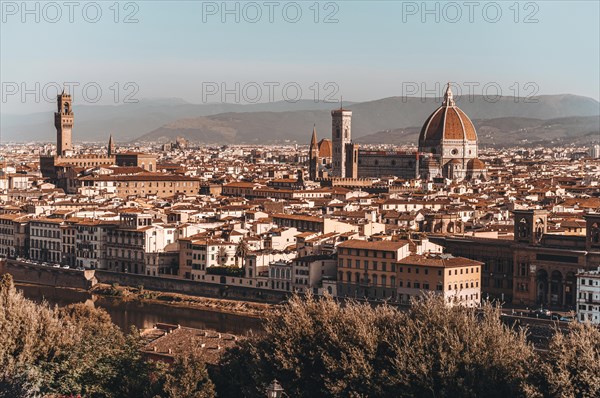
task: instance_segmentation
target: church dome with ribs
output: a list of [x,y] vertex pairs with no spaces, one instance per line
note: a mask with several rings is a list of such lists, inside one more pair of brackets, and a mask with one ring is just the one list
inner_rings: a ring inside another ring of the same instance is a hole
[[431,114],[426,120],[421,130],[419,138],[419,147],[436,147],[444,142],[468,141],[473,142],[477,142],[477,136],[475,128],[472,122],[469,118],[461,109],[456,106],[450,86],[448,85],[442,105]]

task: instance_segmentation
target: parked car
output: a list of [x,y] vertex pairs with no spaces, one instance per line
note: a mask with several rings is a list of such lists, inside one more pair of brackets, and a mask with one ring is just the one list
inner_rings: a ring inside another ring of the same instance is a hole
[[63,265],[62,268],[64,269],[68,269],[71,267],[68,265]]
[[60,268],[60,264],[53,264],[52,267],[56,268]]
[[559,321],[566,322],[571,322],[573,321],[573,317],[565,316],[563,316],[559,318]]
[[530,316],[533,317],[544,319],[550,319],[552,314],[551,313],[550,311],[546,309],[541,308],[536,310],[535,310],[530,313]]

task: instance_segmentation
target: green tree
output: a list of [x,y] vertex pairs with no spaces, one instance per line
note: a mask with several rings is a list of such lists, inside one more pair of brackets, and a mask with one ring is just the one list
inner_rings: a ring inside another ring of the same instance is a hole
[[214,386],[209,377],[208,373],[201,355],[197,350],[192,349],[188,354],[177,356],[174,361],[165,377],[162,397],[167,398],[177,398],[181,397],[196,398],[209,398],[215,396]]
[[217,253],[217,262],[219,265],[220,266],[224,266],[227,262],[228,253],[226,247],[224,246],[220,246]]
[[559,397],[600,397],[600,330],[589,323],[581,323],[574,322],[569,325],[569,329],[566,334],[556,330],[550,342],[544,363],[541,368],[541,373],[544,378],[539,384],[544,387],[544,395]]
[[250,251],[249,247],[245,239],[241,239],[236,248],[235,257],[236,261],[236,265],[239,266],[239,261],[241,258],[242,262],[242,268],[245,264],[245,261]]
[[112,321],[106,311],[80,304],[73,305],[62,308],[51,307],[44,303],[38,304],[26,299],[15,289],[11,275],[1,275],[0,280],[0,394],[2,398],[81,395],[87,397],[136,397],[143,398],[185,396],[198,397],[212,397],[214,393],[203,363],[197,356],[180,358],[171,366],[164,363],[146,360],[141,350],[145,343],[135,327],[126,337]]
[[341,305],[330,298],[308,298],[294,297],[284,306],[268,316],[265,326],[265,333],[245,340],[222,357],[219,368],[212,374],[220,396],[263,397],[269,382],[276,377],[291,397],[358,397],[362,396],[393,397],[480,397],[499,397],[536,395],[536,389],[529,384],[531,366],[536,363],[537,358],[523,331],[513,330],[502,323],[497,309],[487,305],[480,316],[470,309],[447,306],[442,298],[427,296],[421,301],[415,301],[406,313],[388,306],[373,306],[351,302]]

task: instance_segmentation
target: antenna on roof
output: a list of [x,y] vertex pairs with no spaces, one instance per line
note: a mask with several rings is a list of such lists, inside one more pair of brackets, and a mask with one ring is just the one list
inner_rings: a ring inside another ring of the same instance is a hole
[[343,108],[343,96],[341,96],[340,105],[340,110],[344,109]]

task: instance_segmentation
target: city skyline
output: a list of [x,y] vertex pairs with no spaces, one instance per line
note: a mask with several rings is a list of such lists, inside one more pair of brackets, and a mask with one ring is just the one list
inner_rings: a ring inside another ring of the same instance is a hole
[[0,397],[174,398],[179,397],[317,398],[360,397],[600,397],[600,1],[159,1],[0,1]]

